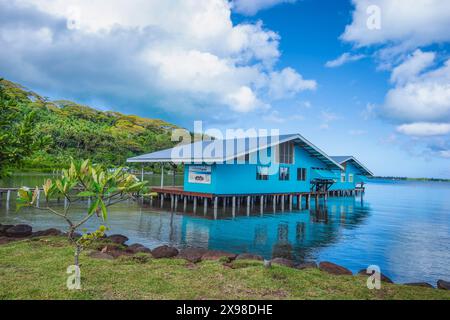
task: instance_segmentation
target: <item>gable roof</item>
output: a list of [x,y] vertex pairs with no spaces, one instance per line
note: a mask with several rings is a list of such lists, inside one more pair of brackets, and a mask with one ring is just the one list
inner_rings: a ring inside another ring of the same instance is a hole
[[373,176],[373,173],[353,156],[332,156],[330,157],[341,165],[348,161],[352,161],[357,168],[365,173],[366,176]]
[[[199,163],[203,162],[218,163],[222,163],[278,144],[291,141],[296,143],[304,149],[312,156],[317,158],[326,164],[330,168],[339,169],[343,170],[343,167],[321,150],[299,134],[288,134],[277,137],[272,136],[253,138],[240,138],[232,139],[199,141],[189,144],[159,151],[127,159],[127,162],[133,162],[137,163],[146,162],[161,162],[184,163]],[[203,151],[206,149],[213,151],[208,158],[203,157]],[[221,154],[214,152],[217,150],[224,150]]]

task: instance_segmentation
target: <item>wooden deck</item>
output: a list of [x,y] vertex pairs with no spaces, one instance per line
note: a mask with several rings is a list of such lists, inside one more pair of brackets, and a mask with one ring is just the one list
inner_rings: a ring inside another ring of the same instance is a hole
[[231,197],[264,196],[305,196],[309,195],[314,196],[324,196],[329,193],[326,191],[315,192],[317,191],[309,192],[295,192],[273,193],[253,193],[231,194],[221,194],[205,193],[197,192],[185,191],[182,186],[166,186],[164,187],[153,187],[151,191],[161,194],[171,195],[186,196],[191,196],[211,199],[215,197]]

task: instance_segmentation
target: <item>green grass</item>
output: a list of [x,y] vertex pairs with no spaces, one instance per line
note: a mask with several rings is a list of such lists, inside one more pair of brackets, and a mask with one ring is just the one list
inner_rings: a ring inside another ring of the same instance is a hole
[[259,261],[236,261],[233,268],[224,267],[221,261],[206,261],[194,265],[180,259],[139,259],[124,257],[114,260],[101,260],[90,258],[84,252],[81,258],[82,289],[71,291],[66,288],[66,269],[73,259],[73,251],[64,238],[43,238],[15,242],[0,246],[0,299],[450,299],[450,292],[442,290],[383,284],[381,290],[369,290],[366,286],[366,278],[359,276],[333,276],[315,269],[301,270],[292,269],[276,265],[266,270]]

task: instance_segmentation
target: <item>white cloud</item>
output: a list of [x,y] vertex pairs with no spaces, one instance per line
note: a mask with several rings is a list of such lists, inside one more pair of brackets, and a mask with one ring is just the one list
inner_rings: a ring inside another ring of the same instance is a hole
[[288,67],[289,68],[285,68],[279,72],[277,71],[271,72],[269,76],[269,94],[272,98],[277,99],[281,99],[288,96],[292,96],[302,91],[307,90],[314,90],[318,87],[316,81],[312,80],[306,80],[299,74],[293,69]]
[[403,84],[413,80],[414,78],[426,68],[433,64],[436,56],[434,52],[423,52],[418,48],[414,53],[407,58],[404,62],[396,67],[392,71],[391,78],[391,82],[399,84]]
[[357,61],[362,59],[366,56],[362,54],[353,54],[346,52],[337,58],[326,62],[325,66],[329,68],[333,68],[338,67],[350,62]]
[[[5,77],[10,77],[33,88],[74,99],[97,100],[105,104],[137,109],[150,108],[166,112],[192,114],[201,110],[203,116],[217,116],[230,110],[238,112],[247,112],[267,109],[272,99],[289,98],[303,90],[313,90],[316,85],[315,80],[306,80],[296,71],[290,68],[278,70],[275,66],[280,56],[278,34],[265,28],[261,22],[232,24],[230,4],[227,0],[181,0],[167,1],[145,0],[18,0],[12,1],[0,0],[0,46],[9,50],[0,50],[0,69]],[[73,22],[68,27],[68,19]]]
[[[426,62],[417,64],[415,60],[423,60],[424,53],[417,53],[395,69],[392,78],[397,81],[395,86],[387,93],[384,106],[385,116],[402,121],[427,122],[437,122],[450,119],[450,59],[446,61],[444,65],[438,68],[425,72],[421,74],[417,74],[423,67],[432,63],[433,59],[426,58]],[[434,55],[429,55],[429,57],[434,57]]]
[[[435,0],[416,0],[413,2],[409,0],[353,0],[354,8],[352,23],[346,27],[345,31],[341,37],[343,40],[355,43],[358,47],[390,43],[399,49],[409,49],[434,43],[445,42],[450,40],[450,3],[449,1]],[[368,7],[374,5],[380,7],[381,19],[380,29],[369,29],[367,23],[369,16],[367,12]]]
[[397,131],[403,134],[414,136],[429,136],[444,135],[450,133],[450,123],[435,123],[417,122],[419,123],[404,124],[397,127]]
[[233,11],[241,14],[248,15],[255,15],[258,11],[269,8],[282,3],[293,3],[297,0],[231,0]]
[[439,155],[444,158],[450,158],[450,150],[441,150],[440,152],[439,150]]

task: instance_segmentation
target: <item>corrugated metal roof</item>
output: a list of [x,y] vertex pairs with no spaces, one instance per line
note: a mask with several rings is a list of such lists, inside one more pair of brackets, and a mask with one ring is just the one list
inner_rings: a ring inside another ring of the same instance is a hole
[[373,173],[353,156],[332,156],[330,157],[341,165],[348,161],[352,161],[356,167],[357,167],[361,170],[366,173],[367,176],[373,176]]
[[[320,159],[329,167],[343,169],[341,165],[332,159],[330,157],[299,134],[288,134],[286,135],[261,137],[257,138],[241,138],[220,140],[200,141],[185,145],[159,151],[127,159],[127,162],[162,162],[185,163],[199,163],[203,162],[216,163],[222,163],[271,146],[290,141],[293,141],[301,146],[309,153],[313,156]],[[220,150],[224,151],[219,154]]]

